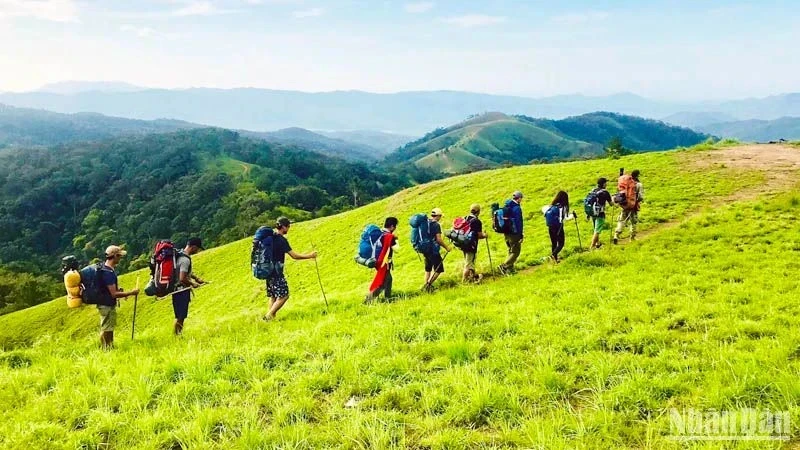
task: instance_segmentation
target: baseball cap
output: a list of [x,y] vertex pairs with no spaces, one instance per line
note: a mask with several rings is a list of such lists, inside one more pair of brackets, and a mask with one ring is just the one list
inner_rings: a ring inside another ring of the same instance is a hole
[[115,245],[111,245],[106,248],[105,252],[105,256],[108,258],[113,257],[118,255],[123,256],[127,255],[127,251],[123,250],[120,246]]
[[523,195],[521,191],[515,191],[512,196],[515,199],[519,199],[523,198]]
[[191,237],[187,242],[187,246],[196,246],[202,250],[204,249],[201,238],[197,237]]
[[477,204],[472,204],[470,208],[470,212],[474,214],[479,214],[481,210],[481,209],[480,205],[476,203]]
[[434,208],[431,212],[431,216],[443,216],[443,211],[439,208]]

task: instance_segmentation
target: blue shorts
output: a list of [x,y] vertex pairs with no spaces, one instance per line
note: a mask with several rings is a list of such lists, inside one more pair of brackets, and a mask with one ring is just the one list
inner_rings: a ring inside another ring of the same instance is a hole
[[189,305],[191,298],[191,290],[187,290],[177,293],[172,296],[172,301],[175,319],[179,320],[183,320],[188,317],[188,313]]

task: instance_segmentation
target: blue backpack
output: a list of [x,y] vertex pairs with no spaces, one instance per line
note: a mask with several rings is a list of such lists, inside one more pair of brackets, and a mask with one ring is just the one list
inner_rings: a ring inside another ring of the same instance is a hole
[[262,226],[255,232],[251,254],[251,266],[254,277],[260,280],[268,280],[274,276],[282,274],[283,270],[283,264],[275,261],[273,252],[274,236],[274,231],[271,227]]
[[604,212],[604,208],[600,205],[599,201],[599,194],[603,190],[599,188],[595,188],[588,193],[584,201],[584,211],[587,217],[587,218],[591,218],[598,217],[600,213]]
[[551,205],[544,213],[546,224],[548,227],[561,226],[560,210],[559,206],[555,205]]
[[501,208],[498,203],[494,203],[491,205],[492,217],[492,227],[495,232],[506,234],[511,234],[513,231],[513,224],[510,217],[510,210],[507,205]]
[[377,225],[372,224],[366,226],[361,235],[361,236],[358,248],[358,253],[354,260],[359,264],[370,268],[374,268],[376,264],[376,260],[382,249],[382,239],[383,233]]
[[430,223],[427,216],[423,212],[412,216],[409,221],[409,224],[411,228],[410,238],[412,246],[418,253],[425,255],[431,255],[438,251],[438,247],[434,241],[434,237],[430,234]]
[[84,267],[79,271],[83,288],[81,297],[84,304],[97,305],[104,305],[113,303],[113,300],[107,287],[103,285],[102,280],[103,262]]

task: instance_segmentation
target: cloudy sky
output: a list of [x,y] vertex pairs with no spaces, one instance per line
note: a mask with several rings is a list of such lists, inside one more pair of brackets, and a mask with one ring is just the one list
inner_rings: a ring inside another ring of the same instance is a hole
[[0,0],[0,91],[30,91],[46,83],[68,80],[117,80],[150,87],[177,88],[199,86],[227,88],[244,86],[311,91],[355,89],[377,92],[443,89],[535,96],[577,93],[600,95],[626,91],[661,99],[687,100],[749,97],[800,91],[800,10],[795,0],[727,1],[699,0],[645,1],[433,0],[429,1],[331,0]]

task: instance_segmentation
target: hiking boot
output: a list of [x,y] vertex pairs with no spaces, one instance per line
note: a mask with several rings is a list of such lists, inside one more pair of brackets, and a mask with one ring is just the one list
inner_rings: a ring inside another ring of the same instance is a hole
[[263,316],[262,319],[265,322],[269,322],[275,319],[271,316],[267,314]]
[[182,334],[183,327],[183,323],[179,321],[176,320],[174,324],[174,335],[177,336],[181,336]]
[[498,271],[503,275],[508,275],[509,273],[505,266],[501,265],[499,266],[498,267]]
[[373,303],[374,299],[373,295],[371,294],[367,294],[364,299],[363,302],[364,305],[369,305]]
[[103,331],[100,336],[101,345],[101,349],[105,350],[114,349],[113,340],[113,331]]
[[483,274],[476,274],[472,282],[476,284],[482,283],[481,282],[483,278]]
[[616,245],[618,244],[618,237],[614,237],[612,240],[613,244]]

